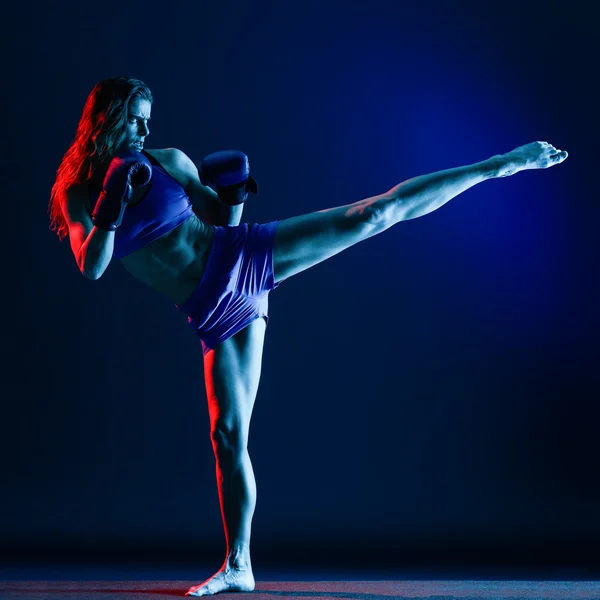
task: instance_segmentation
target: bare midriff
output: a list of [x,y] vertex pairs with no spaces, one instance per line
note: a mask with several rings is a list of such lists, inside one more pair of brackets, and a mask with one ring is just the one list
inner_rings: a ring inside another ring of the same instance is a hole
[[124,257],[119,260],[136,279],[168,297],[177,305],[181,305],[188,298],[198,285],[205,269],[216,228],[202,221],[194,214],[174,229],[143,248],[130,255]]

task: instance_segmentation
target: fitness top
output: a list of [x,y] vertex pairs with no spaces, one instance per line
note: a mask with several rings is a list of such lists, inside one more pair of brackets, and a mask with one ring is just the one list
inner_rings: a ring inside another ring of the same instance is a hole
[[[152,175],[148,189],[143,197],[138,203],[128,206],[124,213],[122,222],[115,234],[113,257],[118,259],[128,255],[144,247],[170,231],[179,225],[193,214],[193,210],[189,197],[180,183],[167,173],[157,160],[146,152],[142,151],[152,165]],[[100,193],[100,188],[90,186],[90,202],[92,211]]]

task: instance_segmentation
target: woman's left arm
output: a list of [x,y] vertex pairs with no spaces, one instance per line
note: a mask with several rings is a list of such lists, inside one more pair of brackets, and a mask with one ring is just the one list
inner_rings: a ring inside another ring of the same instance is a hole
[[230,206],[220,201],[215,191],[201,183],[196,165],[183,151],[173,148],[171,149],[170,165],[177,173],[185,183],[184,188],[190,199],[194,211],[198,217],[207,223],[218,226],[229,225],[240,225],[244,204]]

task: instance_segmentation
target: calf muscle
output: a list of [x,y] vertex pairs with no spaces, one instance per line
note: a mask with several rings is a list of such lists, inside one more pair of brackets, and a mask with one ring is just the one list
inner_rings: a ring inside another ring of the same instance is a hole
[[499,163],[494,157],[482,162],[412,178],[396,186],[384,194],[364,199],[348,205],[324,210],[282,221],[276,230],[273,262],[276,283],[305,270],[333,256],[355,244],[382,232],[400,221],[412,219],[432,212],[459,194],[478,183],[497,176]]
[[409,179],[397,185],[384,195],[387,199],[379,213],[384,214],[390,225],[402,220],[408,220],[420,217],[436,210],[453,198],[479,183],[497,177],[500,165],[497,159],[493,158],[469,165],[459,167],[436,172]]

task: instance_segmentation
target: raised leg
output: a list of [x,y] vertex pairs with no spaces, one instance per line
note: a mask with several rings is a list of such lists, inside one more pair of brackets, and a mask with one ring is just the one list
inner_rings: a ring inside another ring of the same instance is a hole
[[506,177],[527,169],[543,169],[562,163],[569,154],[545,142],[531,142],[505,154],[495,156],[480,162],[415,177],[400,183],[386,193],[346,205],[286,219],[279,224],[275,233],[273,262],[275,283],[283,280],[323,261],[351,246],[383,231],[400,221],[417,218],[438,209],[450,200],[477,184],[489,179]]
[[205,356],[205,377],[209,409],[211,436],[216,463],[216,475],[226,543],[226,554],[224,564],[216,574],[199,585],[191,588],[186,595],[201,596],[222,592],[251,591],[255,586],[250,557],[251,524],[256,502],[256,484],[247,446],[248,442],[250,420],[259,384],[266,322],[262,318],[254,321],[244,329],[218,346]]
[[388,228],[392,223],[383,218],[384,207],[389,215],[390,198],[386,194],[362,200],[356,203],[289,218],[280,222],[275,232],[273,254],[273,268],[275,282],[279,282],[305,270],[374,235]]

